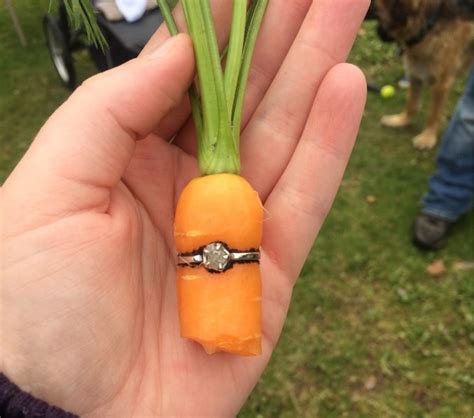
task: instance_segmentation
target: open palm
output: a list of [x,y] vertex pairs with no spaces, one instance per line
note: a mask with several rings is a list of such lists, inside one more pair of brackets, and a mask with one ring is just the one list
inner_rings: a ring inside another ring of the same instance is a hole
[[[263,280],[263,355],[252,359],[224,354],[207,355],[200,346],[179,336],[175,282],[175,253],[172,230],[174,209],[180,192],[189,180],[198,175],[192,125],[184,95],[195,71],[189,37],[181,35],[165,43],[166,31],[160,28],[138,59],[89,80],[54,114],[39,133],[32,146],[2,188],[1,363],[1,370],[23,389],[48,402],[83,416],[231,416],[237,413],[265,367],[283,326],[294,282],[334,197],[355,139],[365,99],[365,81],[358,70],[344,62],[369,1],[363,0],[293,0],[272,0],[269,5],[255,52],[243,117],[242,148],[242,173],[258,191],[268,213],[264,226],[261,267]],[[214,11],[218,27],[228,27],[231,2],[215,1]]]

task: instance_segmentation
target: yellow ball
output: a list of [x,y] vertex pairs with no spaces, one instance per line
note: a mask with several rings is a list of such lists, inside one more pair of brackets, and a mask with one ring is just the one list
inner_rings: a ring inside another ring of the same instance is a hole
[[389,98],[394,96],[395,94],[395,88],[391,85],[386,85],[381,88],[380,93],[381,97],[385,98]]

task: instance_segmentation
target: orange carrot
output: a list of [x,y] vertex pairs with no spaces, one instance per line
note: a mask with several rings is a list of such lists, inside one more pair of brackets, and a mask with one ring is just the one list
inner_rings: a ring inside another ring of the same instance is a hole
[[[192,180],[182,192],[176,210],[174,233],[178,255],[177,286],[181,335],[201,344],[208,353],[222,351],[242,355],[257,355],[261,353],[261,280],[259,266],[259,250],[262,234],[263,208],[256,191],[240,175],[240,154],[239,150],[242,113],[247,82],[258,33],[269,0],[253,0],[248,8],[248,0],[232,0],[232,20],[224,70],[218,44],[209,0],[181,0],[188,31],[193,41],[198,86],[192,84],[189,94],[197,141],[197,158],[202,177]],[[179,32],[167,0],[157,0],[170,33],[175,35]]]
[[[221,272],[208,271],[204,265],[190,266],[183,263],[177,265],[177,282],[181,335],[200,343],[208,353],[223,351],[243,355],[257,355],[261,353],[261,279],[258,261],[242,263],[229,263],[229,268]],[[181,195],[176,210],[174,233],[178,254],[195,254],[211,243],[219,242],[224,244],[229,250],[238,252],[257,251],[261,242],[263,214],[263,208],[257,193],[244,178],[233,174],[216,174],[194,179],[186,186]]]

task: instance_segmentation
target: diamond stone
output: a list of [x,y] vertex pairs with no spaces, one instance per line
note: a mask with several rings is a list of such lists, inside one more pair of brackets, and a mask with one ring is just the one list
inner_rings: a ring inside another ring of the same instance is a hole
[[206,269],[214,271],[221,271],[225,270],[230,259],[230,253],[225,246],[220,242],[208,244],[203,250],[203,264]]

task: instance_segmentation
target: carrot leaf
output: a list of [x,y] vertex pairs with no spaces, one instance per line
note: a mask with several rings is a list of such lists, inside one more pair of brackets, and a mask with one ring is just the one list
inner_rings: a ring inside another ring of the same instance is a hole
[[244,31],[246,20],[247,4],[247,0],[234,0],[233,5],[232,23],[231,28],[229,44],[226,53],[227,60],[225,66],[224,81],[225,79],[225,88],[228,108],[232,111],[238,82],[241,65],[243,45],[244,46],[245,31]]
[[[230,173],[240,173],[240,155],[239,151],[241,116],[248,76],[257,37],[266,8],[268,0],[253,0],[247,11],[247,0],[233,0],[233,12],[229,43],[222,55],[219,51],[209,0],[181,0],[188,31],[193,41],[200,97],[194,85],[190,90],[191,107],[196,128],[198,144],[198,162],[203,175],[225,172]],[[166,0],[157,0],[170,33],[175,36],[178,30]],[[224,71],[222,67],[222,60],[225,55],[226,62]]]
[[224,78],[210,6],[208,0],[182,0],[182,3],[189,32],[193,41],[201,96],[203,137],[198,142],[198,160],[202,174],[212,174],[221,172],[238,173],[240,169],[239,153],[235,145],[232,132],[230,111],[227,105],[224,82]]
[[[88,40],[94,44],[95,46],[104,50],[107,46],[107,42],[97,23],[94,9],[91,0],[64,0],[64,4],[70,21],[75,29],[84,28]],[[50,5],[51,6],[51,0]]]
[[[189,95],[192,113],[195,124],[196,134],[198,142],[201,144],[204,133],[203,134],[202,117],[202,111],[200,102],[196,88],[194,82],[189,89]],[[176,36],[179,32],[177,25],[171,12],[172,8],[172,3],[177,3],[177,1],[169,0],[156,0],[159,7],[165,22],[169,31],[172,36]]]
[[241,119],[249,71],[258,34],[268,2],[268,0],[254,0],[249,10],[249,14],[246,27],[245,40],[243,49],[241,65],[236,94],[232,110],[232,124],[236,146],[239,146],[240,139]]

